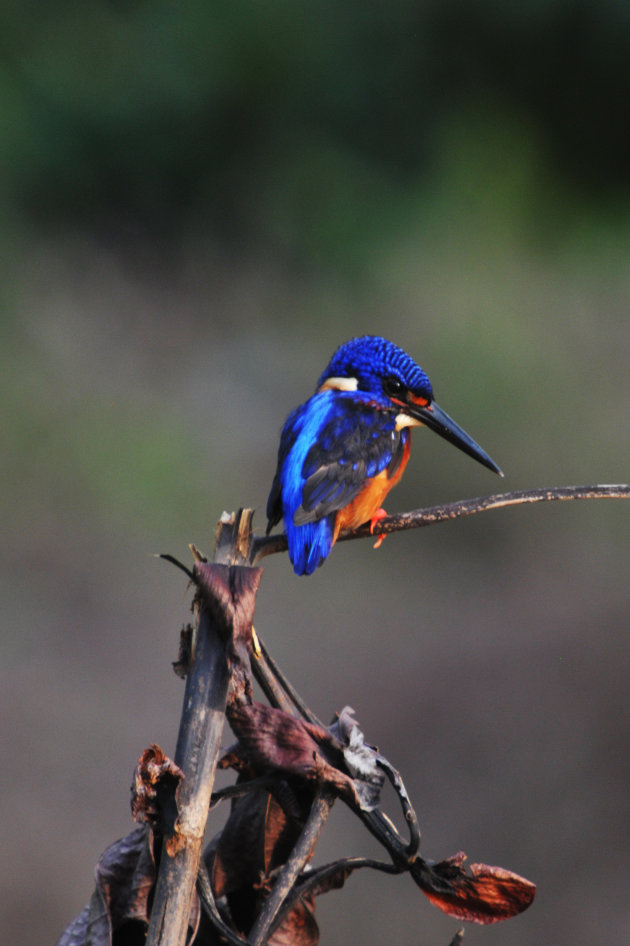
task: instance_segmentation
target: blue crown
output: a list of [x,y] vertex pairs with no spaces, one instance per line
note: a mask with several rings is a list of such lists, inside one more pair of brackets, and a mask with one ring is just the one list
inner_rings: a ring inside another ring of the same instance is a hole
[[353,377],[357,379],[359,389],[366,391],[380,391],[383,378],[395,376],[412,393],[425,397],[429,400],[433,400],[433,393],[430,381],[426,374],[405,351],[382,337],[367,335],[349,340],[335,351],[328,366],[318,381],[317,389],[330,377]]

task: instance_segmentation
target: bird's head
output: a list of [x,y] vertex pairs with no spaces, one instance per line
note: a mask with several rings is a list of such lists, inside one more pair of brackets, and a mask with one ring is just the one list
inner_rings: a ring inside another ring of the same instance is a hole
[[426,374],[404,350],[380,336],[364,336],[350,340],[337,349],[317,385],[317,391],[332,389],[362,392],[371,396],[376,404],[384,409],[396,412],[396,424],[398,428],[425,425],[488,468],[502,476],[501,470],[481,447],[436,404],[430,380]]

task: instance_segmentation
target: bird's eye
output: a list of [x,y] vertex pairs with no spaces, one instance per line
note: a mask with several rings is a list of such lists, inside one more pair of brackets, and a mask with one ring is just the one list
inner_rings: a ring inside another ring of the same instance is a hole
[[383,388],[386,394],[390,397],[394,397],[399,398],[405,394],[405,388],[401,381],[396,376],[389,376],[383,380]]

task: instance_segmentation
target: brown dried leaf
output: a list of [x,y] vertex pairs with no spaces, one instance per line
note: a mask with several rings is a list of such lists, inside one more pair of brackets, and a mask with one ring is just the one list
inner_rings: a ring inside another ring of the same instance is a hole
[[257,592],[263,572],[263,568],[247,567],[233,567],[225,564],[196,562],[193,572],[197,587],[196,606],[201,610],[208,609],[213,616],[220,634],[225,643],[225,652],[230,671],[230,701],[237,705],[251,703],[253,691],[249,658],[252,646],[252,624]]
[[256,702],[249,706],[232,707],[229,713],[230,723],[248,760],[261,769],[275,769],[286,775],[296,776],[326,787],[343,796],[357,806],[359,801],[352,779],[328,761],[324,754],[332,757],[336,754],[340,763],[344,757],[335,752],[335,741],[327,729],[294,718],[280,710]]
[[172,820],[175,816],[175,793],[184,775],[182,771],[155,743],[144,750],[138,760],[133,778],[131,807],[134,820],[140,823],[147,823],[153,827],[162,828],[167,817]]
[[[90,925],[91,913],[91,902],[82,911],[69,925],[61,935],[55,946],[87,946],[88,940],[88,929]],[[105,917],[105,929],[102,935],[96,928],[96,923],[92,927],[93,935],[94,939],[89,940],[97,946],[102,943],[109,945],[109,925]]]
[[285,861],[297,839],[303,826],[303,820],[289,819],[278,802],[271,795],[258,793],[243,797],[235,804],[220,836],[211,843],[214,854],[210,874],[214,893],[217,898],[247,886],[259,886],[262,878],[268,876],[270,872]]
[[224,755],[219,759],[217,764],[220,771],[230,768],[239,773],[249,773],[249,777],[254,778],[255,772],[250,764],[244,757],[238,742],[225,751]]
[[109,847],[100,858],[96,870],[96,884],[106,904],[114,930],[123,920],[134,919],[147,920],[147,901],[155,879],[155,865],[150,843],[150,835],[146,828],[139,828]]
[[126,931],[125,940],[130,943],[143,941],[148,920],[147,902],[155,879],[155,866],[151,849],[149,829],[142,826],[108,847],[101,857],[96,868],[96,888],[89,904],[61,936],[56,946],[110,946],[115,934]]
[[281,921],[269,937],[267,941],[267,946],[317,946],[319,939],[319,928],[314,915],[314,899],[313,895],[307,895],[294,906]]
[[532,882],[506,869],[482,864],[472,864],[467,870],[464,865],[467,857],[462,851],[452,857],[432,865],[419,859],[411,867],[412,876],[432,903],[447,914],[461,920],[483,924],[490,924],[507,919],[522,912],[532,904],[537,889]]

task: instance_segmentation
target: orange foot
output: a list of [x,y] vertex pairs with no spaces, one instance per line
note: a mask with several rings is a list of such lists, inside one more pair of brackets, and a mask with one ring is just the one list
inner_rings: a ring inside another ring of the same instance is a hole
[[[375,525],[382,519],[387,517],[387,513],[385,509],[381,507],[382,508],[377,509],[370,521],[370,533],[373,534]],[[378,549],[386,537],[385,533],[378,536],[373,548]]]

